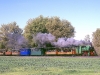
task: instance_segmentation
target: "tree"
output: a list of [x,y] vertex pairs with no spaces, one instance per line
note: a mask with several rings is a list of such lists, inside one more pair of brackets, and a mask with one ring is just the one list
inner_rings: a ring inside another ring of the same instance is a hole
[[0,40],[0,49],[4,49],[5,47],[3,43],[3,41],[1,37]]
[[89,40],[90,42],[90,36],[88,35],[86,35],[84,39],[84,40],[88,42]]
[[84,39],[85,44],[88,45],[92,46],[92,44],[90,40],[90,35],[86,35]]
[[40,15],[40,16],[34,19],[32,19],[28,20],[27,24],[24,30],[26,30],[24,32],[24,36],[28,39],[29,43],[29,44],[32,48],[34,45],[33,41],[34,42],[33,40],[32,42],[33,36],[32,38],[33,34],[36,34],[40,32],[43,33],[50,33],[56,37],[56,39],[63,37],[68,37],[66,38],[73,37],[75,32],[74,28],[71,24],[71,23],[66,20],[60,20],[59,17],[54,17],[48,18],[50,17],[44,17]]
[[[19,48],[18,45],[20,46],[25,43],[18,44],[20,43],[17,41],[21,39],[23,30],[20,28],[19,27],[16,22],[11,22],[13,23],[3,24],[1,25],[0,30],[0,37],[2,41],[2,42],[6,49],[11,48],[16,48],[16,45],[18,49]],[[22,39],[21,41],[23,41]]]
[[69,21],[65,20],[60,20],[59,17],[53,17],[49,18],[48,22],[46,24],[46,28],[47,28],[49,33],[53,34],[57,39],[63,37],[69,38],[74,36],[75,31],[74,28]]
[[93,44],[93,45],[98,56],[99,55],[100,57],[100,28],[98,28],[94,33],[93,31],[93,36],[92,34],[93,38],[92,40]]
[[5,47],[3,43],[1,41],[0,43],[0,49],[4,49]]
[[33,37],[33,33],[34,35],[38,33],[40,33],[38,32],[44,33],[48,32],[45,26],[46,22],[47,22],[48,18],[44,17],[41,15],[38,17],[33,19],[29,19],[26,26],[24,30],[25,30],[24,33],[25,38],[27,38],[27,39],[29,43],[28,42],[29,46],[29,47],[33,47],[35,44],[33,40],[32,41]]

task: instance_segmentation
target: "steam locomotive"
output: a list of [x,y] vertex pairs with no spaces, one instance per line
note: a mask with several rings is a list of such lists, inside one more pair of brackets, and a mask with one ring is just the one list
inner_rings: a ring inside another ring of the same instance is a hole
[[38,48],[40,47],[30,48],[29,49],[25,48],[20,49],[6,50],[2,49],[4,50],[0,50],[0,55],[2,56],[6,56],[10,55],[11,56],[54,56],[52,55],[59,56],[63,56],[61,55],[70,56],[68,55],[73,56],[95,56],[96,54],[96,53],[93,47],[89,46],[78,46],[74,47],[64,47],[60,48],[52,47]]

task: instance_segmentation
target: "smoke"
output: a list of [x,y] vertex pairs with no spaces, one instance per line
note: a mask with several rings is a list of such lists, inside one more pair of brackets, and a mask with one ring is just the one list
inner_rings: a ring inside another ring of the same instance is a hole
[[14,34],[8,33],[7,35],[8,39],[7,37],[8,40],[7,45],[8,48],[17,49],[19,49],[23,47],[27,47],[27,40],[24,38],[25,37],[20,34]]
[[27,47],[27,42],[28,42],[25,38],[24,36],[20,35],[18,38],[18,42],[17,40],[18,45],[23,47]]
[[57,43],[55,40],[55,36],[53,36],[50,32],[49,34],[45,33],[38,33],[35,35],[33,35],[33,39],[35,43],[37,43],[39,47],[46,47],[46,44],[51,43],[53,46],[58,47],[69,47],[78,46],[82,46],[91,45],[91,42],[83,40],[76,40],[73,38],[65,38],[61,37],[63,38],[58,38]]
[[54,46],[59,47],[69,47],[75,45],[76,45],[76,40],[72,38],[58,38],[58,41],[53,43]]
[[68,39],[64,38],[59,38],[57,42],[53,42],[52,46],[53,45],[56,47],[69,47],[78,46],[82,46],[91,45],[91,42],[89,42],[82,40],[76,40],[73,38],[66,38]]
[[38,47],[46,47],[46,44],[51,43],[55,40],[55,36],[54,36],[50,33],[46,34],[48,33],[38,33],[35,35],[33,35],[33,39],[36,44],[38,44]]

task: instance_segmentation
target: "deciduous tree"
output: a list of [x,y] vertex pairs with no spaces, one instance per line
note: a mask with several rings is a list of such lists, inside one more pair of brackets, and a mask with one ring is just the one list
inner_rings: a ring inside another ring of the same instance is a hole
[[53,34],[56,38],[66,37],[69,38],[74,36],[75,30],[74,28],[69,21],[65,20],[60,20],[59,17],[53,17],[49,18],[48,22],[46,24],[46,28],[47,28],[49,33]]
[[[8,48],[21,48],[19,46],[21,46],[22,45],[25,44],[24,40],[25,41],[25,39],[22,40],[20,40],[23,36],[22,36],[22,32],[24,31],[20,28],[19,27],[16,22],[8,23],[8,24],[2,24],[0,28],[0,38],[1,38],[2,42],[4,44],[5,48],[9,49]],[[21,43],[22,41],[23,43]],[[19,40],[20,40],[20,41]]]
[[99,28],[94,32],[93,33],[93,40],[92,38],[93,45],[98,56],[99,55],[100,57],[100,28]]
[[48,32],[45,26],[45,25],[47,22],[48,18],[44,17],[41,15],[38,17],[33,19],[29,19],[26,26],[24,30],[25,30],[24,33],[25,38],[29,39],[28,40],[29,47],[33,47],[35,45],[33,39],[32,41],[33,37],[33,33],[34,35],[40,32],[43,33],[47,33]]
[[65,37],[69,38],[74,36],[75,30],[74,28],[69,21],[65,20],[62,20],[58,17],[50,17],[52,18],[48,17],[39,16],[39,17],[33,19],[29,19],[25,28],[24,35],[28,40],[29,42],[30,47],[33,47],[34,45],[34,41],[32,41],[33,37],[32,38],[33,34],[36,34],[40,32],[43,33],[50,33],[56,37],[56,39],[63,37]]

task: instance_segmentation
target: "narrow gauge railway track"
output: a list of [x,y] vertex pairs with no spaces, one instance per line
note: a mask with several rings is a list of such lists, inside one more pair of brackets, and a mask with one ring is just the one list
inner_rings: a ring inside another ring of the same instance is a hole
[[56,58],[100,58],[100,56],[0,56],[0,58],[5,57],[12,57],[10,58],[14,57],[17,58],[15,57],[22,58],[53,58],[51,57]]

